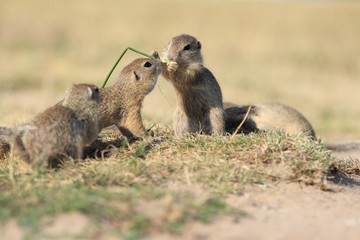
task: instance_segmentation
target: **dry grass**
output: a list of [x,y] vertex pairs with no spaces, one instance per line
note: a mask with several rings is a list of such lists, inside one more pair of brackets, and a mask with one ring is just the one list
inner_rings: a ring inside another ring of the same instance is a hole
[[340,160],[339,164],[341,167],[343,172],[344,172],[350,175],[360,175],[360,163],[359,159],[350,159],[352,158],[344,160]]

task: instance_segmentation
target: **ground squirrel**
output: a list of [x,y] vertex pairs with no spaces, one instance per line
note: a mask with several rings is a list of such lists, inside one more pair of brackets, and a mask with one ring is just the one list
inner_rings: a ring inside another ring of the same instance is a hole
[[255,104],[254,105],[241,106],[228,102],[224,102],[224,109],[226,118],[225,122],[227,132],[232,134],[243,120],[249,107],[251,106],[251,110],[245,122],[245,127],[238,132],[247,133],[265,130],[263,131],[283,130],[290,135],[295,135],[301,132],[307,135],[312,139],[316,139],[315,131],[313,129],[310,123],[300,112],[289,106],[283,104],[277,103]]
[[49,165],[53,166],[59,163],[59,161],[67,157],[77,159],[81,157],[83,146],[92,142],[97,136],[99,131],[98,124],[100,105],[99,89],[95,85],[87,84],[79,84],[72,87],[66,91],[66,97],[62,103],[49,108],[35,117],[32,121],[17,128],[11,129],[2,128],[2,134],[7,136],[13,140],[10,141],[14,155],[19,157],[33,166],[45,166]]
[[[152,91],[155,86],[162,69],[159,59],[140,58],[133,61],[129,64],[121,71],[120,76],[116,83],[112,86],[101,89],[100,90],[101,103],[99,125],[100,129],[113,125],[117,126],[121,133],[128,138],[146,138],[148,135],[142,121],[141,112],[142,103],[146,95]],[[153,56],[158,57],[157,52],[153,52]]]
[[201,43],[193,36],[183,34],[172,38],[164,54],[165,59],[169,61],[169,64],[163,64],[163,76],[172,83],[175,88],[177,97],[177,106],[174,115],[174,125],[175,135],[180,136],[186,133],[193,133],[197,132],[210,135],[212,134],[223,135],[225,131],[224,124],[224,115],[222,101],[222,94],[221,89],[215,77],[203,64],[203,60],[201,52]]

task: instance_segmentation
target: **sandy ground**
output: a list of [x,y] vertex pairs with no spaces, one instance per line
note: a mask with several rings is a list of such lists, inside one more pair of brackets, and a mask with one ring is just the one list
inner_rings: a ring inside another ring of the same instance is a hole
[[211,225],[194,224],[187,235],[187,239],[299,239],[359,239],[360,233],[360,191],[359,187],[335,187],[334,192],[327,192],[321,191],[312,187],[302,187],[292,184],[277,186],[262,192],[249,192],[239,198],[229,200],[236,206],[241,207],[251,215],[235,223],[231,218],[219,219]]

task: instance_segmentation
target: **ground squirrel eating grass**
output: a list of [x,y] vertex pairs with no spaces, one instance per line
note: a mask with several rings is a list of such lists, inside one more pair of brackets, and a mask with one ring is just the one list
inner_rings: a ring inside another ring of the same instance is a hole
[[224,109],[226,117],[226,131],[231,134],[233,133],[245,117],[249,107],[252,107],[245,122],[246,125],[244,129],[240,129],[239,133],[247,133],[261,131],[268,131],[281,130],[291,135],[295,135],[301,133],[303,133],[315,140],[316,138],[315,132],[310,123],[302,114],[293,108],[284,104],[276,103],[257,104],[251,105],[241,106],[228,102],[224,102]]
[[215,77],[203,64],[203,60],[201,52],[201,43],[193,36],[183,34],[172,38],[164,54],[169,63],[163,65],[163,76],[172,83],[175,88],[177,97],[177,106],[174,115],[174,125],[175,135],[180,136],[187,133],[195,133],[197,132],[210,135],[212,134],[223,135],[225,131],[224,124],[224,115],[222,101],[222,94],[221,89]]
[[[140,58],[133,61],[129,64],[121,71],[120,76],[116,83],[111,86],[101,89],[100,90],[101,103],[99,125],[100,129],[114,125],[118,128],[123,135],[128,138],[146,138],[148,135],[142,121],[141,112],[142,103],[146,95],[152,91],[155,86],[162,69],[159,59]],[[152,54],[156,57],[158,57],[157,51]]]
[[2,135],[7,136],[12,147],[13,154],[19,157],[23,160],[34,166],[55,166],[63,159],[69,157],[76,159],[81,157],[83,146],[92,142],[97,136],[99,131],[98,124],[100,105],[99,89],[95,85],[87,84],[79,84],[72,87],[66,91],[66,96],[63,102],[47,109],[43,112],[37,115],[32,121],[17,128],[11,129],[2,128]]

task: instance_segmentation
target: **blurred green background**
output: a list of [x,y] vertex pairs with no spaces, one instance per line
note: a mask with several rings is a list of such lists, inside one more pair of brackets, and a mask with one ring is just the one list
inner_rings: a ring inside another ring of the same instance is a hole
[[[360,1],[245,1],[225,0],[169,1],[73,0],[56,1],[38,0],[0,0],[0,125],[14,125],[28,120],[38,112],[55,103],[63,97],[65,89],[74,83],[87,82],[101,86],[108,72],[122,51],[129,46],[150,53],[153,49],[161,52],[173,36],[183,33],[191,34],[202,42],[205,64],[216,76],[222,88],[224,99],[241,104],[267,102],[281,102],[294,107],[303,113],[312,123],[318,135],[326,140],[360,139],[360,21]],[[146,122],[171,124],[175,98],[172,86],[161,77],[158,86],[145,100],[143,110]],[[112,84],[123,67],[139,55],[129,51],[119,65],[108,84]]]

